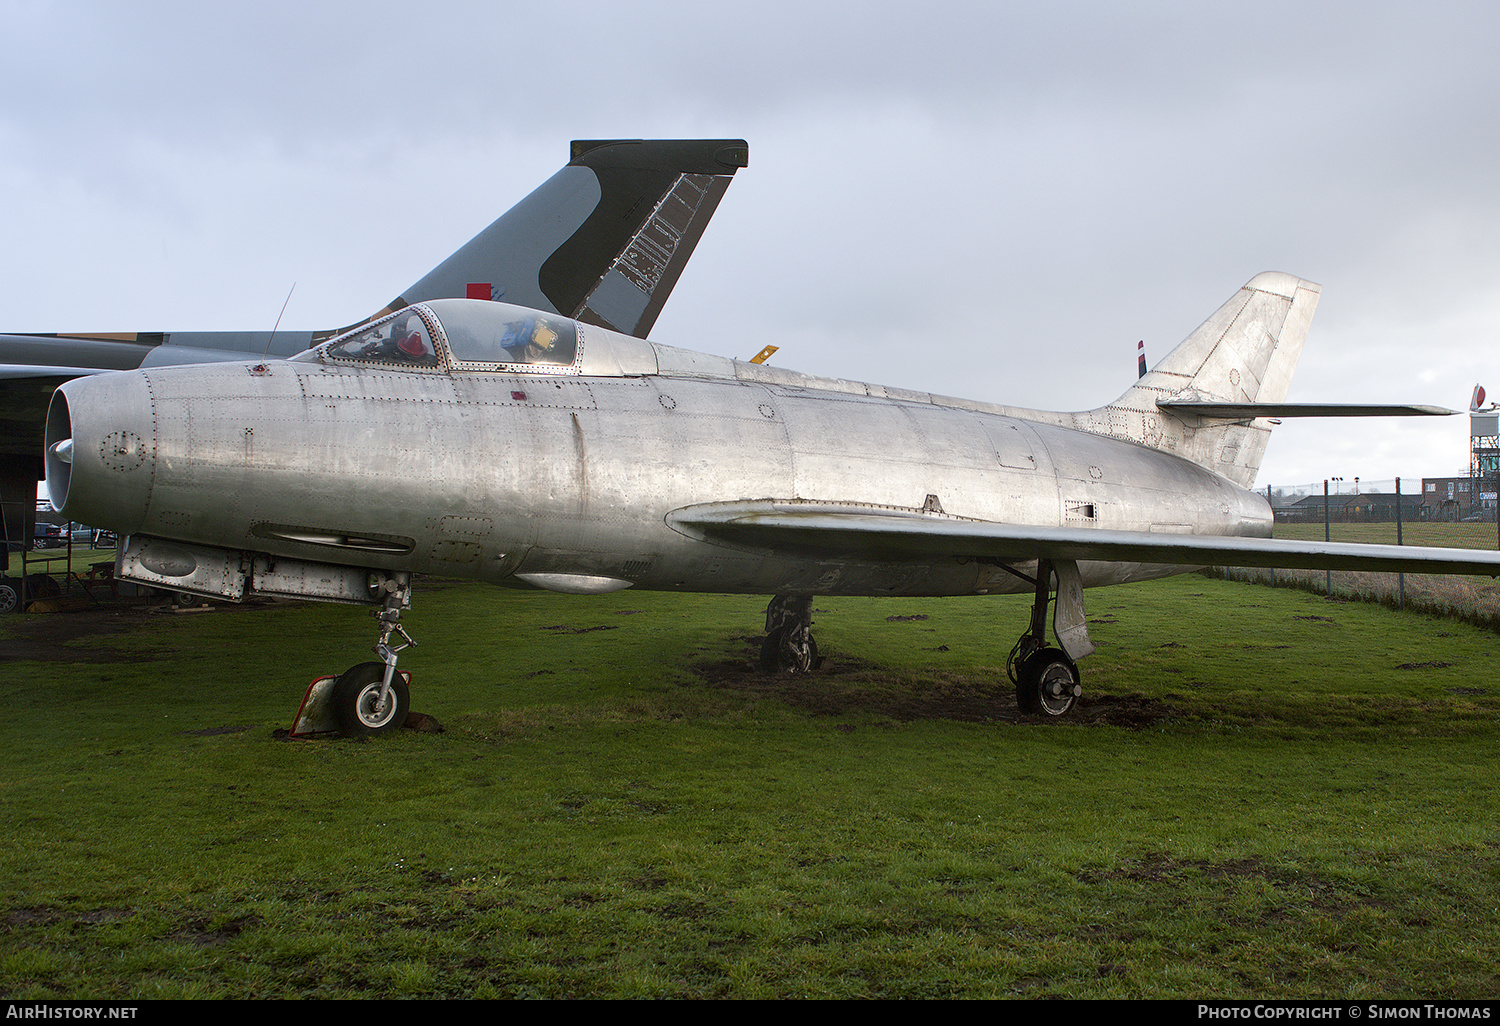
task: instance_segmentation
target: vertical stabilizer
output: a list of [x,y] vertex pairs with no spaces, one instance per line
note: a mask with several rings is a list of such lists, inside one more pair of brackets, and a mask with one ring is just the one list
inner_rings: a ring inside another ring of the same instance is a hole
[[1096,433],[1120,437],[1183,456],[1247,488],[1252,486],[1268,442],[1271,423],[1264,419],[1212,420],[1193,414],[1173,414],[1157,408],[1157,400],[1190,400],[1238,403],[1275,403],[1284,401],[1320,294],[1320,286],[1281,272],[1267,272],[1256,276],[1116,401],[1103,408],[1075,415],[1076,427]]

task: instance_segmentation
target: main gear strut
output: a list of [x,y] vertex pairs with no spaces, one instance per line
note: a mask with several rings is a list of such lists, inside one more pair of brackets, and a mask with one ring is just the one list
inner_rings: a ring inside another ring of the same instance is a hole
[[1053,576],[1058,579],[1058,597],[1054,609],[1060,640],[1077,648],[1081,656],[1092,650],[1082,616],[1082,587],[1076,564],[1070,561],[1057,563],[1043,559],[1038,562],[1034,600],[1029,628],[1019,639],[1007,659],[1007,673],[1015,687],[1018,708],[1024,713],[1060,716],[1070,711],[1081,693],[1077,665],[1067,651],[1047,645],[1047,616]]
[[805,674],[812,672],[818,665],[817,645],[811,634],[812,595],[776,595],[766,609],[766,637],[762,645],[759,662],[762,672],[770,673]]

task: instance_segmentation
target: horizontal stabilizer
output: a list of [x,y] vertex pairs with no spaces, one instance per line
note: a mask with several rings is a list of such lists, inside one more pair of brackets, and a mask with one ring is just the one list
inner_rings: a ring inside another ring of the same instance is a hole
[[1500,576],[1500,551],[1119,531],[1070,527],[1044,527],[976,521],[911,510],[844,507],[818,503],[762,501],[691,506],[669,514],[669,523],[686,533],[733,544],[822,557],[897,560],[945,556],[991,559],[1004,563],[1023,563],[1038,559],[1146,563],[1189,567],[1212,565],[1321,570],[1345,570]]
[[1191,400],[1163,399],[1156,402],[1158,408],[1174,414],[1191,414],[1206,418],[1236,420],[1260,418],[1421,416],[1451,416],[1459,411],[1428,405],[1416,405],[1272,403],[1237,403]]
[[54,387],[63,381],[96,373],[104,373],[108,369],[72,366],[51,366],[20,364],[0,364],[0,379],[4,380],[38,378],[45,378],[55,382],[49,387]]

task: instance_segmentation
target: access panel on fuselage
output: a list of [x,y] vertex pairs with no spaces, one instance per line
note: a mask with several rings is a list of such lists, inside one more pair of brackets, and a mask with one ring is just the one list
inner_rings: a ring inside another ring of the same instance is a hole
[[788,495],[792,485],[792,461],[780,408],[763,386],[734,382],[658,377],[630,379],[591,379],[599,402],[597,414],[584,420],[590,502],[598,519],[638,520],[643,501],[663,515],[670,510],[693,504]]
[[939,508],[948,514],[991,520],[1008,520],[1050,515],[1055,506],[1055,488],[1048,477],[1039,473],[1028,429],[962,409],[813,392],[778,392],[776,401],[784,413],[792,449],[797,498],[923,508],[934,495]]

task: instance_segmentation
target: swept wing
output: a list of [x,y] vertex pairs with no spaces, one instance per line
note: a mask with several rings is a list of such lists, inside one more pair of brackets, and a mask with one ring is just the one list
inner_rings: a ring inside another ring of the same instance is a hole
[[1323,570],[1350,570],[1500,576],[1500,551],[1122,531],[1079,527],[1050,527],[986,522],[916,511],[878,511],[811,503],[751,502],[699,505],[674,511],[668,520],[676,529],[724,543],[833,559],[913,560],[947,556],[1020,564],[1040,559],[1161,564],[1179,566],[1221,565]]

